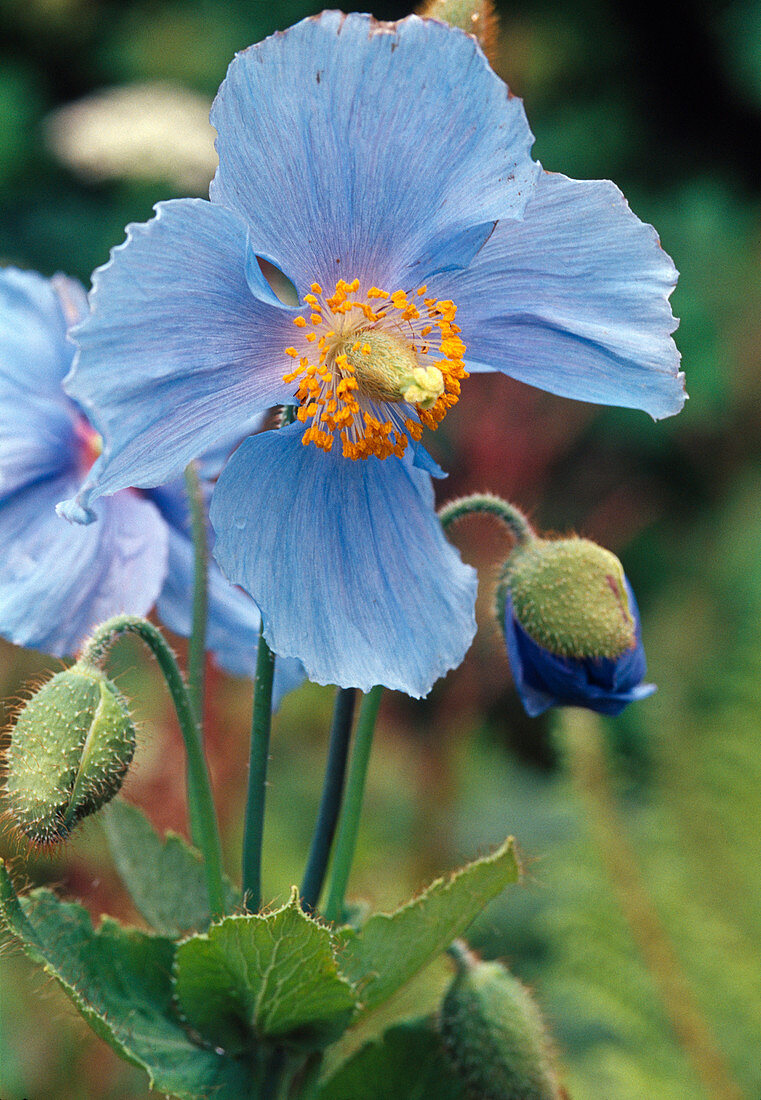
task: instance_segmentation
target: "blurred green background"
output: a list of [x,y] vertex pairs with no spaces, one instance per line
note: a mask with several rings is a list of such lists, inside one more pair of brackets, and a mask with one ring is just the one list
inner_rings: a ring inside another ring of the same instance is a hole
[[[639,216],[655,225],[682,274],[673,298],[690,399],[680,417],[654,425],[645,415],[563,401],[500,378],[475,376],[430,446],[451,474],[440,495],[487,489],[515,499],[546,529],[580,531],[619,552],[641,602],[650,675],[660,691],[604,727],[618,823],[677,963],[743,1097],[761,1099],[761,369],[761,2],[524,0],[501,3],[500,72],[524,99],[544,167],[582,178],[614,178]],[[484,914],[471,939],[487,955],[503,958],[535,991],[555,1037],[564,1077],[573,1100],[713,1100],[698,1079],[646,965],[648,930],[626,924],[626,893],[590,828],[592,792],[570,782],[552,720],[528,720],[519,709],[490,608],[495,567],[508,546],[485,520],[455,535],[481,577],[481,631],[465,663],[420,703],[391,694],[383,706],[352,890],[377,905],[392,905],[430,879],[514,832],[526,861],[527,878]],[[130,221],[145,220],[158,199],[203,192],[214,169],[205,113],[233,52],[319,8],[302,0],[0,0],[0,262],[77,275],[86,283]],[[0,1098],[142,1098],[146,1082],[93,1037],[56,991],[12,948],[0,957]],[[266,897],[281,897],[300,876],[317,804],[331,692],[307,686],[286,701],[275,726],[266,843]],[[122,687],[136,699],[142,742],[125,790],[163,828],[185,829],[180,745],[161,686],[138,650],[125,643],[115,662]],[[61,850],[32,856],[0,846],[30,883],[54,883],[92,908],[136,920],[108,859],[96,819]],[[228,868],[237,867],[251,686],[212,675],[209,710],[211,762],[225,826]],[[56,662],[2,645],[0,683],[8,699]],[[104,89],[134,87],[127,97],[102,96],[75,111],[63,108]],[[409,12],[403,4],[378,3],[373,14],[393,19]]]

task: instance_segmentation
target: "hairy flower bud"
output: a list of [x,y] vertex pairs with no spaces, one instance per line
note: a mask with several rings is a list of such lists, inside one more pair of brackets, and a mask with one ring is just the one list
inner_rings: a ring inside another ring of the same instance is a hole
[[65,839],[77,821],[98,810],[118,792],[133,756],[135,745],[135,730],[125,701],[113,683],[98,669],[86,664],[78,664],[51,677],[18,714],[7,756],[7,791],[10,815],[18,829],[35,843],[50,843]]
[[619,560],[611,552],[586,539],[572,537],[553,541],[534,537],[516,546],[506,563],[498,593],[498,611],[517,688],[527,712],[534,717],[553,705],[576,705],[611,715],[618,714],[628,703],[651,694],[655,686],[642,684],[646,666],[636,602]]
[[458,942],[451,950],[457,965],[457,973],[443,1001],[439,1022],[445,1049],[458,1075],[462,1078],[474,1100],[558,1100],[562,1095],[556,1080],[548,1039],[538,1010],[527,989],[498,962],[482,962]]

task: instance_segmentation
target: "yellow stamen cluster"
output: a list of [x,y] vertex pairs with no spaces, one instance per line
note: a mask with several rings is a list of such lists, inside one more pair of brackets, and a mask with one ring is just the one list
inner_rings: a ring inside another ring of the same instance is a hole
[[340,437],[344,456],[353,459],[404,455],[409,437],[419,441],[423,425],[435,429],[459,397],[461,380],[467,376],[463,362],[465,348],[455,323],[456,307],[452,301],[425,297],[427,288],[421,285],[411,297],[403,290],[389,291],[373,286],[360,296],[360,281],[356,278],[350,283],[340,279],[328,297],[316,282],[304,299],[310,312],[294,319],[302,347],[286,347],[286,354],[298,362],[294,369],[283,376],[286,383],[296,382],[297,419],[308,425],[302,437],[303,444],[313,443],[330,452],[336,435]]

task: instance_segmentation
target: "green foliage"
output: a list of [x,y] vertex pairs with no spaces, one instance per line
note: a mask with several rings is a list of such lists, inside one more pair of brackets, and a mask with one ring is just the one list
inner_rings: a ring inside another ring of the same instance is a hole
[[320,1080],[327,1081],[336,1073],[337,1069],[350,1059],[365,1045],[372,1042],[380,1042],[384,1034],[389,1028],[405,1023],[414,1023],[425,1017],[433,1017],[437,1012],[452,978],[452,965],[446,955],[440,955],[389,998],[371,1011],[360,1014],[343,1037],[326,1051],[321,1067]]
[[340,966],[343,972],[359,986],[364,1010],[368,1011],[392,995],[467,929],[488,903],[508,885],[519,880],[519,868],[515,855],[513,842],[510,838],[494,854],[468,864],[448,880],[438,878],[425,892],[392,914],[377,913],[370,917],[360,930],[344,929],[339,935]]
[[390,1028],[378,1040],[365,1044],[317,1093],[318,1100],[387,1100],[392,1097],[415,1100],[466,1100],[465,1088],[453,1073],[444,1053],[440,1039],[431,1021],[424,1019]]
[[303,1050],[319,1049],[338,1038],[348,1026],[358,1003],[352,985],[338,973],[329,930],[302,912],[295,889],[287,906],[267,915],[232,916],[213,926],[207,934],[193,936],[178,946],[175,968],[175,986],[180,1008],[186,1020],[212,1043],[234,1053],[243,1051],[260,1041],[276,1041]]
[[[483,954],[509,957],[511,969],[535,991],[558,1048],[563,1082],[573,1100],[642,1100],[643,1096],[666,1100],[706,1100],[672,1032],[651,977],[620,911],[611,882],[587,831],[585,812],[564,777],[542,775],[473,747],[462,768],[461,843],[469,846],[497,828],[505,814],[521,839],[522,854],[529,868],[528,888],[510,899],[511,904],[495,903],[487,920],[475,922],[468,941]],[[648,854],[655,854],[667,840],[668,829],[650,835]],[[637,846],[638,859],[645,855],[644,839]],[[701,881],[708,882],[713,872],[703,869]],[[672,874],[676,873],[677,863],[669,858]]]
[[123,1058],[147,1071],[152,1086],[185,1100],[201,1100],[209,1095],[236,1100],[250,1095],[251,1067],[195,1044],[174,1013],[171,977],[174,945],[169,939],[126,929],[108,918],[94,931],[88,913],[78,904],[60,902],[49,890],[35,890],[28,898],[18,899],[4,865],[0,863],[0,917],[5,927],[22,945],[27,954],[54,977],[91,1027]]
[[[102,819],[110,851],[118,871],[138,910],[153,929],[164,935],[175,938],[188,932],[205,930],[211,921],[206,878],[200,854],[176,834],[167,833],[163,841],[155,832],[141,811],[135,806],[117,798],[105,809]],[[240,892],[226,879],[226,910],[235,909],[240,903]]]
[[[176,945],[171,938],[126,929],[107,918],[96,931],[82,906],[61,902],[46,889],[19,900],[3,866],[0,881],[0,918],[7,929],[59,984],[94,1030],[124,1058],[147,1071],[153,1086],[184,1099],[213,1093],[221,1099],[246,1096],[267,1071],[268,1060],[277,1047],[293,1053],[297,1061],[338,1041],[357,1017],[358,1034],[331,1063],[325,1078],[352,1081],[358,1058],[375,1058],[375,1045],[393,1052],[404,1037],[380,1038],[381,1031],[433,1005],[440,995],[441,979],[424,975],[444,947],[467,927],[489,901],[519,876],[511,840],[492,855],[470,863],[447,880],[437,880],[421,895],[392,914],[376,914],[360,929],[330,928],[302,912],[295,887],[288,904],[268,914],[231,916]],[[124,806],[110,812],[109,831],[131,888],[157,923],[167,927],[173,922],[167,908],[174,896],[183,919],[207,919],[194,853],[171,836],[163,845],[137,810]],[[366,1021],[383,1001],[389,1007],[368,1027]],[[125,848],[140,844],[139,859],[127,860]],[[163,890],[158,880],[162,873],[179,877]],[[184,885],[190,894],[183,908],[177,892]],[[432,1001],[418,980],[429,984],[436,1000]],[[431,1066],[431,1088],[439,1070]],[[429,1078],[418,1074],[421,1090]],[[432,1037],[414,1039],[430,1045]]]
[[[584,0],[572,4],[527,0],[519,6],[502,3],[501,71],[525,101],[544,167],[582,178],[612,178],[622,186],[637,215],[654,224],[682,274],[673,299],[690,400],[682,416],[653,425],[627,411],[600,411],[582,438],[573,426],[579,407],[541,395],[542,421],[510,407],[498,464],[484,436],[484,414],[439,433],[454,463],[472,474],[477,453],[488,453],[490,471],[511,470],[522,502],[562,530],[571,522],[617,546],[647,525],[624,559],[642,607],[651,678],[660,685],[656,697],[608,725],[613,743],[629,755],[620,761],[620,810],[650,892],[692,984],[749,1098],[760,1096],[761,1017],[759,796],[761,775],[758,729],[761,675],[761,482],[757,472],[761,342],[757,170],[761,5],[757,0],[679,6],[653,36],[651,10]],[[479,745],[467,719],[447,709],[454,698],[443,684],[424,706],[396,701],[399,729],[376,745],[382,765],[374,769],[354,880],[380,904],[423,877],[426,868],[515,831],[529,866],[527,886],[494,905],[473,932],[487,953],[503,956],[537,991],[558,1040],[573,1100],[682,1100],[702,1095],[665,1016],[588,834],[582,808],[562,777],[509,763],[502,748],[508,722],[500,711],[489,746]],[[122,238],[125,223],[149,218],[153,202],[173,195],[169,184],[85,184],[55,162],[41,140],[45,112],[102,86],[167,77],[211,94],[236,49],[319,8],[299,0],[253,5],[248,0],[144,0],[126,7],[109,0],[9,0],[2,7],[0,86],[0,252],[3,261],[88,277]],[[20,962],[2,956],[1,1022],[12,1059],[0,1055],[1,1096],[138,1096],[133,1080],[115,1082],[113,1069],[73,1054],[80,1035],[64,1021],[56,1000],[42,1010]],[[273,772],[266,897],[298,880],[316,803],[325,722],[315,722],[317,688],[307,690],[304,705],[287,700]],[[83,883],[96,875],[81,846],[63,852],[54,867],[37,856],[27,874]],[[329,1056],[401,1008],[397,998],[415,998],[428,967],[348,1030]],[[225,743],[231,822],[235,819],[234,771],[244,765],[232,734]],[[218,726],[235,732],[242,703],[229,688]],[[136,782],[149,795],[158,788],[150,742]],[[462,676],[474,678],[492,641],[483,637]],[[13,691],[31,657],[15,653],[8,673]],[[408,10],[384,1],[372,10],[390,19]],[[457,722],[457,749],[444,735]],[[431,774],[446,780],[428,794]],[[667,62],[671,84],[657,79]]]

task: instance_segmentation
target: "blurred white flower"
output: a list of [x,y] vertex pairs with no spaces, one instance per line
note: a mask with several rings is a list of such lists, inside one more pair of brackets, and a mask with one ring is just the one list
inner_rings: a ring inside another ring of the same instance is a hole
[[210,99],[163,81],[106,89],[56,110],[45,119],[45,139],[53,154],[83,178],[93,181],[114,179],[167,180],[186,192],[206,194],[217,164],[214,142],[215,133],[209,121]]

